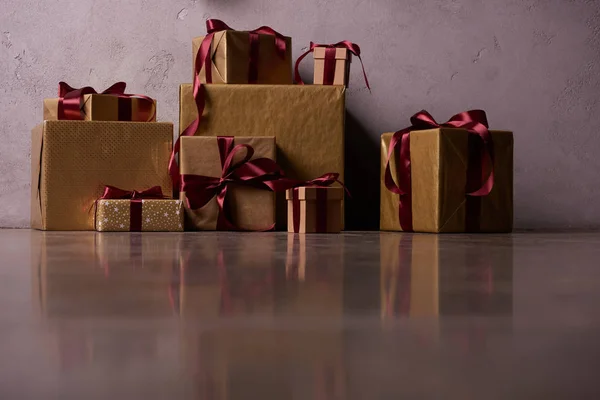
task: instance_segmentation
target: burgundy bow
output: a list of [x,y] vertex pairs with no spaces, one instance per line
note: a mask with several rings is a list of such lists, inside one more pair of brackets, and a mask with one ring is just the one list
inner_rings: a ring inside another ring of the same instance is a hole
[[97,200],[126,199],[132,200],[130,202],[130,231],[138,232],[142,230],[142,200],[147,199],[164,199],[165,197],[160,186],[155,186],[143,191],[132,190],[130,191],[106,185],[102,196]]
[[296,84],[304,84],[299,73],[299,64],[309,53],[313,52],[316,47],[323,47],[327,49],[345,48],[353,54],[358,57],[361,63],[364,79],[367,87],[370,91],[370,86],[367,77],[364,66],[361,56],[361,52],[360,47],[356,44],[346,40],[333,44],[318,44],[311,42],[309,49],[298,58],[295,64],[295,68],[294,72]]
[[[427,111],[423,110],[411,117],[412,126],[394,133],[389,148],[385,171],[384,181],[387,189],[400,196],[399,219],[403,231],[413,231],[412,214],[410,139],[410,132],[414,131],[445,127],[465,129],[470,133],[481,139],[475,151],[470,148],[470,156],[475,155],[479,164],[475,171],[470,165],[467,181],[466,195],[476,197],[486,196],[491,192],[494,182],[494,148],[485,111],[481,110],[473,110],[460,113],[454,116],[447,123],[439,124]],[[395,154],[396,158],[397,182],[392,178],[390,160]],[[490,170],[488,177],[483,177],[484,171]],[[487,167],[483,163],[487,163]]]
[[[203,40],[195,60],[195,70],[193,86],[193,95],[197,110],[197,118],[182,132],[180,136],[193,136],[197,132],[203,113],[205,105],[205,95],[203,86],[198,77],[199,72],[204,68],[207,83],[212,83],[212,70],[210,52],[211,44],[215,33],[224,30],[234,30],[221,20],[213,19],[208,19],[206,23],[208,33]],[[258,63],[258,34],[263,34],[275,36],[275,44],[279,55],[284,59],[287,49],[287,45],[285,41],[285,37],[268,26],[263,26],[249,32],[249,36],[251,51],[249,65],[249,84],[256,81],[258,73],[257,67]],[[177,155],[180,150],[180,140],[178,138],[174,145],[169,164],[169,172],[172,178],[175,195],[181,190],[181,177],[177,163]]]
[[120,99],[124,99],[137,98],[142,100],[138,106],[138,111],[139,117],[135,120],[146,121],[150,121],[154,120],[156,111],[154,102],[150,97],[137,94],[125,94],[126,82],[118,82],[103,91],[99,93],[93,88],[89,86],[77,89],[73,88],[65,82],[59,82],[59,87],[58,94],[59,98],[58,107],[58,120],[84,120],[85,117],[83,113],[84,96],[88,94],[103,94],[116,96]]

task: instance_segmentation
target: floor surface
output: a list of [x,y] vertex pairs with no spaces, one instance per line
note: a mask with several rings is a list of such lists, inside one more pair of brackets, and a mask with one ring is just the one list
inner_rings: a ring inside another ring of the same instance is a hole
[[340,399],[595,399],[600,398],[600,343],[600,234],[418,235],[395,233],[356,233],[302,236],[284,233],[117,234],[44,232],[0,229],[0,398],[5,399]]

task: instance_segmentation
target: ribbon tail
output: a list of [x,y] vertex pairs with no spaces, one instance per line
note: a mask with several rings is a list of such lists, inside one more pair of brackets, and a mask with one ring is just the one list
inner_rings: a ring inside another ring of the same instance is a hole
[[314,51],[314,49],[311,42],[311,48],[300,56],[297,60],[295,64],[294,73],[294,79],[297,85],[298,84],[303,85],[305,84],[302,79],[299,72],[299,65],[302,60],[310,53]]
[[366,85],[370,92],[371,92],[370,84],[369,83],[366,73],[365,69],[364,64],[360,55],[357,55],[358,58],[361,63],[362,70],[365,82]]

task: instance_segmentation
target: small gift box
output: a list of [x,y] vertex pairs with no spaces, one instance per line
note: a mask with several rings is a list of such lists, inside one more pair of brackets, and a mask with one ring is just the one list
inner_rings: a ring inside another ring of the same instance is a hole
[[[262,185],[263,178],[277,168],[275,163],[276,149],[274,137],[181,137],[180,163],[182,183],[180,197],[184,202],[189,228],[196,230],[271,230],[275,225],[275,194]],[[256,169],[265,173],[257,176]]]
[[59,83],[59,98],[44,98],[43,120],[74,120],[97,121],[117,121],[152,122],[156,121],[156,101],[146,96],[124,93],[126,83],[120,82],[100,93],[89,87],[78,89],[72,88],[64,82]]
[[456,115],[447,123],[439,124],[424,110],[410,118],[414,125],[398,132],[383,134],[381,138],[381,190],[380,229],[387,231],[406,231],[439,233],[446,232],[508,232],[512,231],[513,211],[513,132],[488,130],[487,117],[482,110],[473,110]]
[[32,174],[31,193],[31,224],[33,229],[50,230],[95,230],[95,219],[94,204],[102,195],[106,185],[124,188],[146,188],[160,183],[163,193],[172,193],[172,182],[168,172],[168,165],[173,145],[173,123],[154,123],[98,121],[46,121],[32,130],[31,170]]
[[343,85],[348,86],[350,66],[352,54],[347,48],[334,48],[316,47],[313,54],[314,60],[314,78],[313,83],[323,85]]
[[147,231],[179,232],[183,231],[183,209],[181,200],[163,199],[161,188],[158,186],[141,192],[134,191],[130,192],[112,187],[107,187],[103,196],[96,203],[96,230],[121,232],[126,231]]
[[288,232],[303,233],[339,233],[342,229],[343,225],[342,210],[342,201],[344,197],[344,189],[340,187],[297,187],[287,191],[286,196],[288,203]]
[[[194,75],[199,75],[200,83],[253,84],[292,84],[292,55],[291,38],[282,35],[268,27],[261,27],[252,31],[235,31],[221,21],[212,19],[207,21],[207,35],[195,38],[192,40]],[[205,71],[206,65],[211,65],[210,76]],[[197,68],[202,68],[201,72]]]

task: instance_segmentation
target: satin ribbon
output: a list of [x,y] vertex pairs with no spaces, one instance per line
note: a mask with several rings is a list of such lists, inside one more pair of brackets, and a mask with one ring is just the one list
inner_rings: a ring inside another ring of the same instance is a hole
[[[446,123],[438,124],[427,111],[423,110],[411,117],[412,126],[394,133],[389,147],[384,178],[385,185],[388,190],[399,195],[399,219],[402,230],[408,232],[413,231],[410,144],[410,135],[412,131],[416,131],[444,127],[464,129],[475,136],[471,136],[469,145],[470,159],[467,175],[466,195],[472,197],[480,197],[488,195],[492,190],[494,183],[494,148],[485,111],[481,110],[472,110],[460,113],[454,116]],[[477,229],[478,217],[467,202],[467,221],[470,229]],[[397,182],[392,178],[390,161],[394,155],[396,162]],[[491,171],[487,177],[483,177],[487,170]],[[472,137],[476,138],[477,142],[473,141]],[[472,167],[476,164],[476,168]]]
[[[234,30],[221,20],[213,19],[206,20],[207,34],[203,40],[195,60],[195,71],[193,85],[193,95],[197,110],[197,118],[182,132],[180,136],[193,136],[197,132],[203,113],[205,106],[205,94],[203,85],[198,77],[200,72],[204,67],[206,82],[212,84],[212,70],[210,52],[211,44],[215,33],[221,31]],[[275,36],[275,44],[277,52],[281,58],[285,58],[287,47],[284,36],[267,26],[263,26],[249,32],[249,36],[251,52],[249,63],[249,77],[255,80],[257,76],[258,50],[258,34],[262,34]],[[174,197],[176,197],[181,188],[182,182],[178,164],[177,163],[177,156],[180,150],[180,137],[174,144],[169,163],[169,172],[173,181]]]
[[[328,173],[309,181],[286,178],[283,171],[275,161],[267,158],[252,159],[255,150],[249,145],[245,144],[234,145],[234,137],[219,136],[217,140],[221,160],[222,172],[220,177],[213,177],[189,174],[182,175],[181,191],[186,193],[187,207],[193,210],[203,207],[216,196],[219,210],[217,222],[217,230],[229,230],[238,231],[243,230],[230,220],[226,208],[226,201],[228,190],[231,185],[241,185],[248,186],[258,189],[279,192],[301,186],[328,186],[338,181],[339,174],[333,173]],[[240,161],[233,163],[237,154],[245,154]],[[266,231],[274,229],[274,224],[264,229]]]
[[[315,47],[323,47],[327,49],[345,48],[357,57],[360,61],[365,82],[368,89],[371,90],[362,60],[360,47],[356,44],[349,41],[343,41],[333,44],[318,44],[310,42],[309,50],[302,54],[296,61],[294,70],[295,82],[298,84],[304,85],[304,84],[299,73],[299,64],[308,54],[314,52]],[[326,66],[325,70],[325,74],[330,76],[329,80],[333,81],[331,75],[335,68],[335,63],[332,65]],[[331,58],[331,52],[329,52],[329,58]],[[327,61],[327,50],[326,52],[326,63]]]
[[112,186],[106,185],[102,196],[97,200],[105,200],[126,199],[130,199],[130,231],[134,232],[138,232],[142,230],[142,200],[151,199],[165,199],[160,186],[155,186],[143,191],[132,190],[132,191],[125,190]]
[[[155,119],[156,109],[154,101],[147,96],[136,94],[125,94],[126,82],[118,82],[103,91],[99,93],[93,88],[89,86],[76,89],[64,82],[59,82],[59,87],[58,94],[59,98],[58,107],[58,120],[85,120],[85,115],[83,114],[84,96],[90,94],[100,94],[116,96],[119,100],[119,120],[131,120],[131,98],[137,98],[141,100],[138,105],[138,115],[134,120],[145,121],[152,121]],[[124,111],[125,118],[120,118]]]

